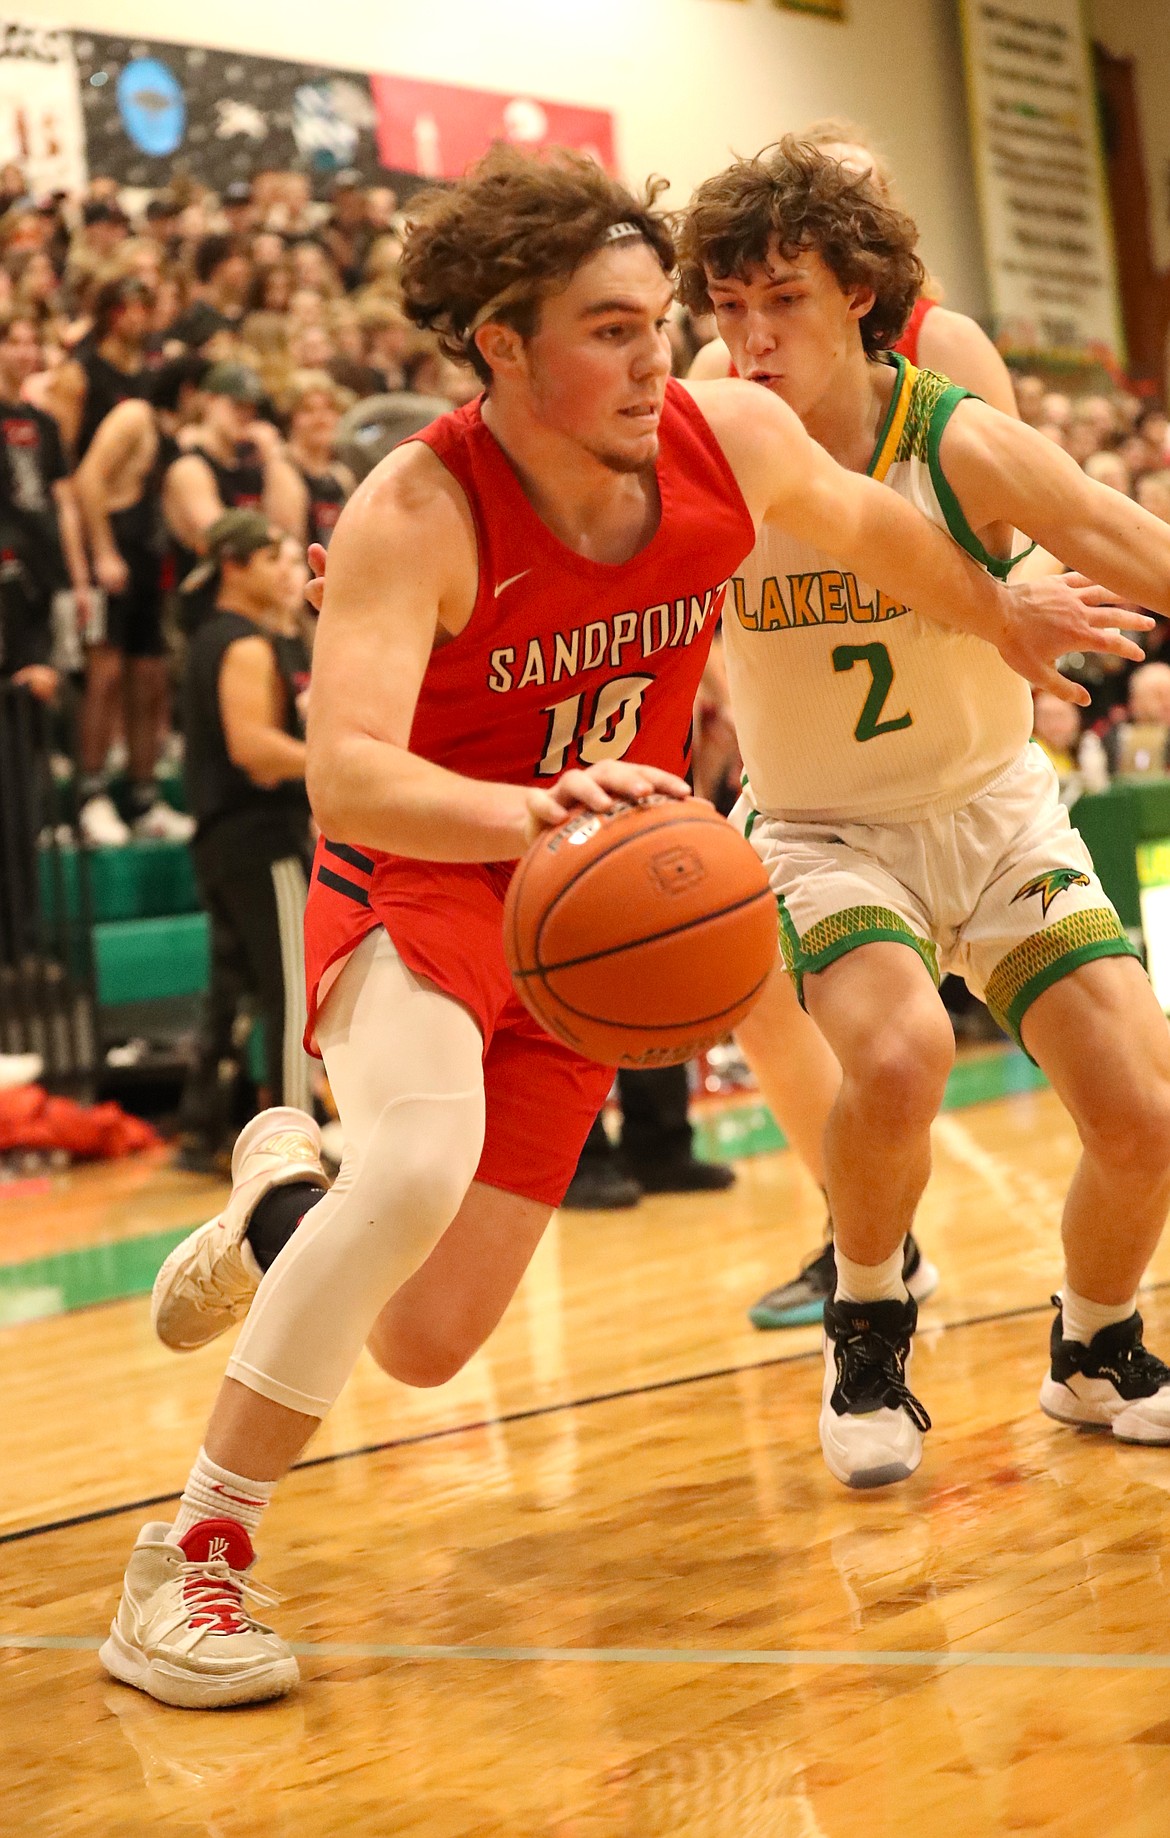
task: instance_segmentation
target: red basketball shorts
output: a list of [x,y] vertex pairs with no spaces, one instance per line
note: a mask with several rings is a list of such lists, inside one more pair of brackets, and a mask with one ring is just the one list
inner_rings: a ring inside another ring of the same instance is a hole
[[476,1180],[554,1207],[563,1200],[587,1134],[608,1093],[614,1072],[571,1051],[543,1030],[516,997],[502,950],[502,909],[513,864],[446,864],[369,853],[323,840],[318,842],[305,917],[305,946],[308,999],[307,1049],[316,1054],[314,1036],[317,1011],[345,959],[378,923],[384,927],[407,967],[471,1010],[482,1032],[486,1119],[485,1141]]

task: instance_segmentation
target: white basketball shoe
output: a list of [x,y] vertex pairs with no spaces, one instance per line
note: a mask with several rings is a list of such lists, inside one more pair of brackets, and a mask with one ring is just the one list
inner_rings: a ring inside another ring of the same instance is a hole
[[1051,1332],[1050,1367],[1040,1390],[1041,1408],[1052,1418],[1073,1426],[1107,1428],[1121,1441],[1151,1444],[1170,1444],[1170,1369],[1144,1346],[1142,1317],[1138,1311],[1125,1320],[1099,1330],[1088,1345],[1064,1338],[1062,1311],[1057,1297],[1052,1297],[1057,1309]]
[[321,1160],[321,1141],[317,1124],[308,1114],[291,1107],[276,1107],[257,1114],[239,1135],[232,1154],[232,1191],[224,1211],[183,1239],[162,1264],[152,1289],[152,1324],[160,1340],[173,1350],[190,1350],[208,1343],[246,1314],[263,1274],[246,1240],[246,1231],[259,1200],[275,1187],[303,1181],[325,1189],[330,1184]]
[[904,1480],[921,1464],[924,1432],[930,1428],[930,1416],[905,1383],[917,1320],[917,1304],[910,1298],[869,1303],[835,1300],[825,1301],[823,1314],[825,1371],[820,1419],[820,1442],[828,1469],[842,1484],[854,1488],[873,1488]]
[[253,1619],[245,1605],[245,1597],[268,1603],[279,1599],[247,1579],[255,1557],[247,1530],[232,1519],[212,1519],[195,1524],[178,1543],[170,1541],[171,1526],[152,1522],[141,1530],[125,1575],[122,1598],[98,1658],[111,1676],[167,1704],[188,1708],[222,1708],[284,1696],[298,1682],[299,1670],[291,1649],[273,1630]]

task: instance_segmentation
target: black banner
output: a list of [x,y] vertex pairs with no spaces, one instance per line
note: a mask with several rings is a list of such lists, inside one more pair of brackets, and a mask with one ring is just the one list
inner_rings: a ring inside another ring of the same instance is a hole
[[308,171],[322,186],[338,169],[355,168],[371,183],[395,181],[379,164],[374,137],[375,116],[368,78],[362,74],[214,49],[73,31],[90,172],[115,178],[122,185],[157,188],[178,174],[190,174],[218,191],[263,169]]

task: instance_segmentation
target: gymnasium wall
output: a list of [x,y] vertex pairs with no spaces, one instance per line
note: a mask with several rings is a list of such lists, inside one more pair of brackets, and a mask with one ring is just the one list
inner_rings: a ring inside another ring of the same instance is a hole
[[1151,245],[1156,268],[1170,270],[1170,12],[1164,0],[1090,0],[1089,13],[1091,33],[1112,56],[1133,59],[1149,198]]
[[76,27],[210,45],[375,72],[379,70],[610,108],[616,114],[619,160],[630,178],[661,170],[671,179],[678,202],[733,151],[747,152],[818,115],[843,112],[867,124],[892,160],[904,198],[922,225],[925,257],[957,308],[979,314],[987,303],[968,162],[955,0],[850,0],[845,25],[777,9],[763,0],[473,0],[343,0],[291,7],[283,0],[126,0],[57,0],[46,8],[25,2],[21,15],[45,14]]

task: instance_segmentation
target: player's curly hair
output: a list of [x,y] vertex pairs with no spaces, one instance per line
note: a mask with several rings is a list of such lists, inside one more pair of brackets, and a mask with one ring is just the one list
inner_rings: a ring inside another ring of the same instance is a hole
[[490,318],[508,324],[526,338],[535,332],[541,301],[567,283],[580,264],[603,246],[607,231],[619,224],[631,224],[650,246],[667,276],[674,272],[674,242],[665,217],[654,208],[667,181],[649,179],[640,198],[586,156],[560,148],[542,158],[499,144],[451,188],[426,192],[412,200],[400,271],[403,306],[412,322],[435,333],[446,355],[472,364],[484,384],[491,383],[490,370],[474,343],[474,332]]
[[819,148],[790,135],[752,158],[740,160],[699,187],[682,219],[678,238],[681,300],[695,313],[711,312],[706,272],[721,279],[741,275],[750,266],[765,262],[773,237],[787,260],[810,248],[819,254],[843,288],[871,286],[877,298],[859,326],[865,351],[871,355],[898,341],[923,286],[926,271],[916,251],[917,225],[868,178],[850,172]]

